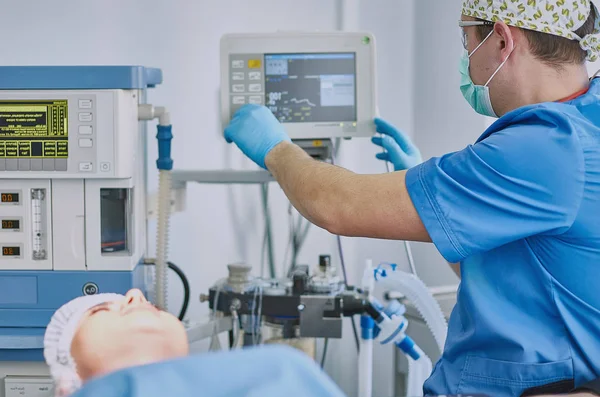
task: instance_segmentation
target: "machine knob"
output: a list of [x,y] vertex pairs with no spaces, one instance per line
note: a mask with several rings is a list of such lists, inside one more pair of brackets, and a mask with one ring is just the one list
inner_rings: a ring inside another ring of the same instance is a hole
[[302,295],[307,291],[308,287],[309,277],[307,273],[301,272],[294,272],[292,280],[293,281],[292,290],[293,295]]
[[85,296],[90,295],[94,295],[98,293],[98,287],[95,283],[91,282],[87,282],[83,287],[83,293]]

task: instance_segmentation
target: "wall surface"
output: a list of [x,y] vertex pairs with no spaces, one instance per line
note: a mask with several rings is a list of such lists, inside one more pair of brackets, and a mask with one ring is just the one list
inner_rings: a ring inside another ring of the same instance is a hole
[[[380,115],[413,137],[425,159],[463,148],[479,136],[490,121],[473,113],[459,92],[458,62],[462,49],[458,25],[461,0],[303,0],[257,0],[250,2],[239,0],[106,0],[98,1],[56,0],[49,2],[30,0],[2,0],[3,21],[0,31],[10,38],[10,51],[4,51],[1,63],[5,65],[37,65],[136,64],[162,68],[165,82],[149,93],[149,102],[170,107],[174,128],[173,154],[176,169],[257,169],[236,148],[223,142],[218,115],[219,81],[219,39],[224,33],[288,30],[313,30],[330,31],[342,28],[366,30],[375,33],[378,52],[378,94]],[[188,187],[187,212],[173,215],[171,226],[170,259],[184,269],[192,285],[192,297],[188,317],[199,320],[208,314],[207,305],[199,303],[198,296],[227,273],[226,264],[242,261],[252,264],[260,274],[262,238],[264,227],[259,188],[251,186],[202,186],[193,184]],[[350,283],[359,283],[365,261],[393,261],[408,270],[403,244],[399,242],[343,238],[342,242]],[[331,341],[325,368],[350,396],[356,395],[356,356],[350,323],[346,319],[343,340]],[[274,232],[275,256],[278,269],[284,269],[289,237],[289,205],[280,188],[273,183],[269,196]],[[361,173],[385,172],[385,165],[374,158],[377,150],[366,138],[343,142],[338,160],[340,165]],[[413,244],[418,273],[430,285],[457,284],[457,279],[431,244]],[[298,262],[315,265],[319,254],[331,254],[335,264],[340,264],[335,237],[313,226]],[[390,381],[393,369],[393,355],[390,348],[378,347],[376,351],[376,396],[391,396]],[[180,282],[171,275],[169,303],[171,312],[178,312],[182,296]],[[154,139],[149,139],[148,166],[153,171],[156,154]],[[150,171],[149,190],[157,189],[157,174]],[[154,227],[150,224],[150,256],[154,253]],[[589,72],[600,68],[594,64]]]

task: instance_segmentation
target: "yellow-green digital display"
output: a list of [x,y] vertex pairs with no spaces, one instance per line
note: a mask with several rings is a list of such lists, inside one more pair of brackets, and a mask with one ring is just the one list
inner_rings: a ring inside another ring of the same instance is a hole
[[0,158],[68,158],[68,100],[33,100],[31,101],[0,101]]

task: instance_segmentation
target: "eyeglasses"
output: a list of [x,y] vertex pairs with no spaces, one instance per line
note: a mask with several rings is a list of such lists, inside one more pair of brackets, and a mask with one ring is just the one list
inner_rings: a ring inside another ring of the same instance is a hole
[[466,31],[464,29],[465,27],[480,26],[494,26],[495,24],[494,22],[488,21],[464,21],[460,20],[459,22],[459,26],[461,29],[461,33],[462,43],[465,50],[467,49],[468,39]]

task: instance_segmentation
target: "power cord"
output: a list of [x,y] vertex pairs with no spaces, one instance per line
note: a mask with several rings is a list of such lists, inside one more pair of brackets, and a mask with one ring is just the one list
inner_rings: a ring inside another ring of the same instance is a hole
[[[182,283],[184,291],[184,297],[181,309],[178,318],[181,321],[183,321],[188,309],[190,298],[190,285],[188,280],[185,274],[178,266],[171,262],[167,262],[168,268],[175,272],[180,279]],[[143,263],[146,265],[155,265],[154,261],[148,261]]]
[[321,365],[321,368],[324,368],[325,361],[328,347],[328,343],[329,339],[327,338],[325,338],[324,343],[323,352],[320,365]]

